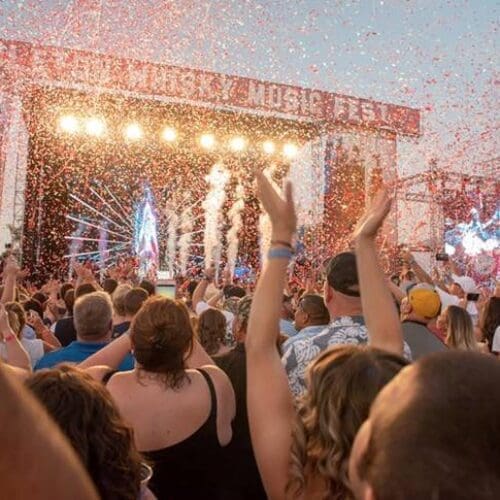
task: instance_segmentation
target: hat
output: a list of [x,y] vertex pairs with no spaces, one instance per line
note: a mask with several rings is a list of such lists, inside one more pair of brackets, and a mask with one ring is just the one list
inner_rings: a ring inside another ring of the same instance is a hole
[[335,256],[329,260],[326,266],[326,273],[329,286],[338,292],[349,296],[356,297],[360,297],[359,285],[355,254],[351,252],[345,252]]
[[477,288],[476,284],[473,279],[467,276],[459,276],[454,274],[452,275],[453,283],[454,283],[459,285],[463,290],[466,294],[471,293],[477,293]]
[[416,287],[411,289],[408,295],[408,299],[414,313],[427,319],[435,318],[439,313],[441,305],[441,301],[439,295],[436,291],[421,287],[417,288]]

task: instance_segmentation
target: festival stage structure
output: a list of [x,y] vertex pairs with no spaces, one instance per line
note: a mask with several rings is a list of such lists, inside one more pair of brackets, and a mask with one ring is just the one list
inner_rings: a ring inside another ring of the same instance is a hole
[[[23,261],[31,267],[50,266],[76,242],[83,242],[74,253],[109,258],[111,242],[126,247],[133,232],[133,208],[147,184],[156,199],[161,260],[186,259],[186,245],[205,249],[215,259],[220,258],[220,243],[239,240],[240,254],[259,246],[256,228],[265,229],[266,222],[248,188],[254,164],[269,168],[277,183],[287,176],[295,183],[299,212],[300,233],[303,250],[319,256],[345,245],[353,225],[371,194],[383,182],[397,190],[397,144],[400,137],[417,137],[420,133],[420,111],[412,108],[323,91],[217,73],[110,56],[105,54],[5,40],[0,42],[0,128],[1,244],[22,240]],[[383,241],[390,247],[398,244],[398,223],[396,214],[388,223]],[[216,218],[210,222],[210,205],[223,185]],[[211,222],[216,232],[203,235],[203,227]],[[85,231],[93,225],[96,232],[92,235]],[[213,171],[215,165],[222,165],[219,173]],[[188,207],[192,211],[182,220]]]

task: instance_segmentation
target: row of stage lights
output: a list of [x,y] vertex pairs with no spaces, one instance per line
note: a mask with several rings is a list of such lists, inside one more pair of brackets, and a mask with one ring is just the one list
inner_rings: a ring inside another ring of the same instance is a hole
[[[107,127],[105,121],[100,118],[93,117],[81,120],[72,115],[64,115],[59,118],[59,129],[63,132],[69,134],[76,134],[82,132],[94,137],[101,137],[105,135]],[[123,128],[124,138],[128,141],[140,141],[144,136],[144,131],[138,123],[130,123]],[[198,142],[201,147],[206,150],[214,150],[217,146],[217,141],[215,135],[209,132],[199,135]],[[236,153],[246,151],[248,144],[247,138],[240,136],[235,136],[229,140],[228,145],[230,150]],[[164,141],[168,143],[174,143],[178,138],[177,131],[171,127],[167,127],[163,129],[161,136]],[[282,150],[283,155],[288,158],[294,158],[298,151],[298,147],[292,143],[288,142],[283,145]],[[268,140],[261,143],[263,152],[270,155],[276,152],[276,144],[272,141]]]

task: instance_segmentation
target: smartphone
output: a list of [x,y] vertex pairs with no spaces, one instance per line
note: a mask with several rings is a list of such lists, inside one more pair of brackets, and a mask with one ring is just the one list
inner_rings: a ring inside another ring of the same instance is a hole
[[176,297],[176,284],[175,280],[159,280],[156,286],[157,294],[161,296],[173,299],[177,298]]
[[436,261],[449,261],[449,255],[445,253],[437,253],[436,256]]
[[475,302],[478,301],[480,294],[478,293],[468,293],[467,296],[467,301]]

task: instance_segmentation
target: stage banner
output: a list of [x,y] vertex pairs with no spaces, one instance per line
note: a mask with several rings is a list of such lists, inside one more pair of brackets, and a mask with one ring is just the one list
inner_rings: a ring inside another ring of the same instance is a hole
[[161,98],[167,98],[200,105],[211,105],[248,110],[296,119],[373,129],[388,130],[398,134],[414,136],[420,134],[420,113],[417,109],[323,91],[212,72],[123,58],[92,52],[57,47],[34,45],[23,42],[0,40],[0,76],[6,75],[9,66],[22,67],[26,85],[31,84],[85,89],[85,87],[138,94]]

